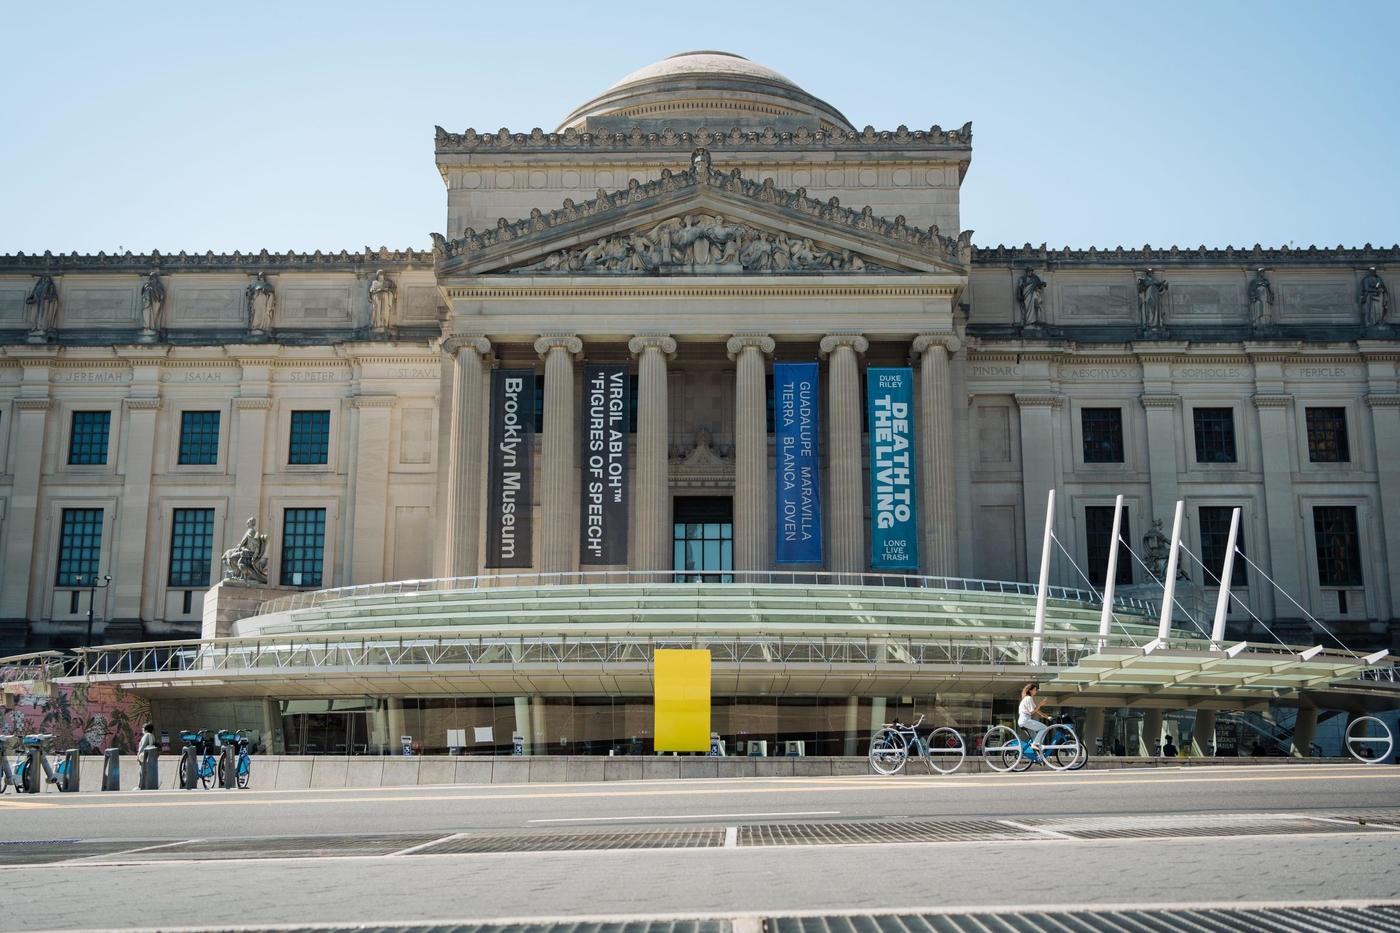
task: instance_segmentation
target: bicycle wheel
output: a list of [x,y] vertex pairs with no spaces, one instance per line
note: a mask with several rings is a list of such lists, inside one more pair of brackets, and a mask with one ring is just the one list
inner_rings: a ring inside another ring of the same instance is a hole
[[251,762],[249,758],[245,755],[240,759],[236,778],[238,789],[247,789],[250,780]]
[[1082,746],[1072,727],[1061,722],[1048,727],[1041,737],[1041,758],[1047,766],[1056,771],[1063,771],[1069,769],[1077,759]]
[[21,761],[15,771],[17,793],[27,793],[28,789],[27,782],[28,758],[24,757]]
[[199,770],[199,779],[202,787],[206,789],[213,787],[216,781],[217,765],[211,758],[207,757]]
[[901,771],[907,761],[908,753],[907,741],[897,732],[890,729],[883,729],[872,738],[869,750],[869,758],[871,766],[875,771],[883,775],[892,775]]
[[996,725],[989,728],[982,739],[982,754],[984,763],[993,770],[1000,772],[1012,771],[1023,759],[1019,739],[1014,731],[1003,725]]
[[942,774],[953,773],[960,768],[966,758],[966,747],[962,736],[957,730],[950,727],[938,727],[927,738],[927,753],[925,761],[931,769]]
[[1069,766],[1069,770],[1079,770],[1085,767],[1089,759],[1089,753],[1086,744],[1081,741],[1079,746],[1080,751],[1074,762]]
[[188,776],[188,761],[182,756],[179,762],[177,779],[179,788],[184,789],[189,785]]

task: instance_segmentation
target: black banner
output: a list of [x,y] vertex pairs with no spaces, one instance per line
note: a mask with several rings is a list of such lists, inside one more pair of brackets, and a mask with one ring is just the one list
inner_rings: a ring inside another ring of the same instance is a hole
[[529,568],[532,563],[532,461],[535,401],[535,374],[533,369],[497,370],[492,372],[490,457],[487,497],[487,536],[484,566],[488,568]]
[[581,484],[580,563],[587,565],[625,565],[628,560],[628,494],[627,453],[630,383],[628,368],[625,364],[602,364],[585,366],[584,419]]

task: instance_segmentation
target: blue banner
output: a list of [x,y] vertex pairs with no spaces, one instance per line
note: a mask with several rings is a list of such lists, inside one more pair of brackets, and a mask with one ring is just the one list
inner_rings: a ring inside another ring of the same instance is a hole
[[880,570],[918,570],[916,506],[916,469],[914,456],[912,368],[873,368],[867,369],[867,390],[871,510],[871,567]]
[[774,363],[774,405],[776,460],[776,562],[782,564],[821,564],[823,557],[818,450],[819,428],[819,387],[818,364],[812,363]]

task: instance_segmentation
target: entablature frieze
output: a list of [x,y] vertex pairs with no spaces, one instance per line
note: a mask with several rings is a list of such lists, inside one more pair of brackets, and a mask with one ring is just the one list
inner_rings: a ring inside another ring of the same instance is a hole
[[899,284],[792,282],[769,283],[755,282],[663,282],[652,279],[631,283],[614,280],[599,284],[563,283],[496,284],[491,283],[449,286],[444,289],[449,300],[488,300],[555,299],[578,300],[654,299],[817,298],[955,298],[963,286],[954,284]]
[[974,267],[1012,267],[1028,265],[1051,270],[1062,267],[1101,267],[1134,269],[1147,265],[1166,268],[1189,266],[1236,268],[1243,272],[1252,272],[1261,265],[1331,265],[1376,264],[1400,262],[1400,245],[1322,248],[1311,246],[1302,248],[1253,246],[1238,248],[1231,246],[1220,248],[1171,246],[1163,248],[1090,247],[1086,249],[1034,247],[1028,245],[1016,247],[1000,245],[994,247],[973,246],[972,262]]
[[120,254],[54,254],[47,251],[42,254],[0,254],[0,273],[61,275],[66,273],[85,272],[148,274],[153,271],[162,275],[187,272],[220,272],[252,275],[257,272],[349,272],[368,275],[381,268],[391,272],[432,269],[433,255],[429,250],[392,250],[383,247],[354,253],[343,250],[331,253],[321,251],[274,253],[264,250],[257,253],[187,253],[163,254],[157,251],[147,254],[124,253]]

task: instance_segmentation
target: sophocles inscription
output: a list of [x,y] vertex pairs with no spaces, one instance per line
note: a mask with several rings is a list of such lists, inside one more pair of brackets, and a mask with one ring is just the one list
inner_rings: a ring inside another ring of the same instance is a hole
[[1244,370],[1238,367],[1186,367],[1178,371],[1179,377],[1186,379],[1237,379],[1244,377]]

